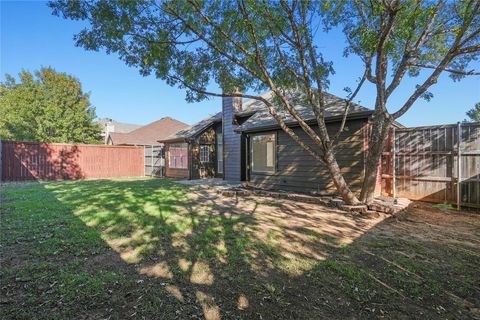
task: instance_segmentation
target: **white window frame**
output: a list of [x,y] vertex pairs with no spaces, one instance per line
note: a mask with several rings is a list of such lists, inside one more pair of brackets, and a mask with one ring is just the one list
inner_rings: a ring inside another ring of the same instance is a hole
[[210,161],[210,149],[209,145],[200,145],[199,148],[199,158],[201,163],[209,163]]
[[[260,134],[256,134],[250,135],[250,164],[251,172],[254,173],[267,173],[272,174],[276,172],[277,164],[277,134],[275,133],[269,133],[265,134],[264,133]],[[272,136],[273,148],[273,169],[271,170],[256,170],[254,164],[254,158],[253,141],[255,138],[261,136]]]

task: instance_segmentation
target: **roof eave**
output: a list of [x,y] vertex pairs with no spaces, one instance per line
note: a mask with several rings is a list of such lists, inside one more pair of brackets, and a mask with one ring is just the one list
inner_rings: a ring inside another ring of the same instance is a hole
[[251,116],[260,110],[249,110],[247,111],[242,111],[234,113],[234,116],[237,117],[242,117]]
[[[158,142],[165,143],[186,142],[188,142],[204,132],[207,129],[213,125],[222,121],[221,117],[218,119],[213,119],[209,122],[194,132],[190,134],[187,136],[174,138],[168,139],[158,140]],[[191,125],[194,126],[196,125]]]
[[[270,125],[255,127],[243,130],[241,129],[235,131],[239,132],[248,133],[264,131],[273,130],[280,128],[279,124]],[[369,117],[374,111],[372,110],[362,111],[353,113],[348,116],[347,119],[350,120],[365,118]],[[339,121],[343,118],[343,115],[336,115],[338,116],[333,116],[325,118],[325,122],[328,123]],[[286,122],[287,127],[295,127],[299,126],[298,122],[294,121]],[[309,124],[315,124],[317,119],[310,119],[305,122]]]
[[182,138],[175,138],[169,139],[159,140],[156,142],[163,143],[176,143],[187,142],[188,138],[184,137],[180,137]]

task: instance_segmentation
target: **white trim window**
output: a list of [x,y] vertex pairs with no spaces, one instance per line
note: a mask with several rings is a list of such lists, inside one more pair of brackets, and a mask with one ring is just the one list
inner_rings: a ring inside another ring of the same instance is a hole
[[206,163],[210,162],[210,150],[209,145],[200,145],[200,162],[202,163]]
[[217,132],[217,173],[223,173],[223,133],[221,132]]
[[253,135],[251,138],[251,164],[252,172],[265,173],[274,173],[276,166],[276,133],[270,134],[263,134]]

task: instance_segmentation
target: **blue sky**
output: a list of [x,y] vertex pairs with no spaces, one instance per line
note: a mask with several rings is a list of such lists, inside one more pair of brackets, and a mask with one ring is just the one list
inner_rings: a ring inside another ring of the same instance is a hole
[[[98,117],[109,117],[119,121],[141,124],[145,124],[166,116],[170,116],[191,124],[221,109],[221,101],[217,98],[199,103],[186,103],[185,92],[179,89],[170,87],[160,80],[150,77],[142,77],[136,69],[128,67],[114,55],[108,55],[103,52],[90,52],[74,46],[73,35],[83,28],[82,22],[76,22],[52,16],[45,2],[7,1],[0,0],[0,75],[3,81],[5,73],[16,75],[23,69],[32,71],[44,66],[50,66],[61,72],[66,72],[75,76],[82,82],[84,90],[91,93],[91,103],[95,106]],[[465,112],[480,100],[480,77],[471,77],[455,83],[450,78],[443,76],[432,90],[434,97],[429,103],[420,99],[400,121],[407,126],[415,126],[456,122],[465,119]],[[356,79],[361,75],[362,65],[356,57],[343,58],[343,51],[345,44],[342,34],[334,31],[328,34],[320,34],[317,38],[317,44],[327,59],[333,61],[336,74],[332,76],[329,91],[334,94],[345,96],[343,88],[349,86],[354,88]],[[407,81],[391,99],[390,110],[403,102],[422,77]],[[367,107],[372,106],[375,98],[374,86],[366,86],[356,100]],[[480,70],[480,64],[476,62],[475,68]]]

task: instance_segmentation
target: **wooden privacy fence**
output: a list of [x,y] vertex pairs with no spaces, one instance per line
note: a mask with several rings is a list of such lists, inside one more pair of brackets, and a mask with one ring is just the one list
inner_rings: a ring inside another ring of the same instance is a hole
[[396,197],[405,197],[411,199],[439,203],[450,203],[459,206],[475,207],[480,208],[480,123],[460,123],[458,124],[400,129],[393,129],[389,145],[383,154],[381,167],[382,177],[382,193]]
[[86,145],[8,141],[0,141],[0,180],[7,181],[62,179],[104,178],[144,176],[144,147],[122,146]]
[[160,177],[164,177],[164,167],[163,146],[159,145],[144,145],[144,158],[145,156],[144,165],[144,172],[145,176]]

